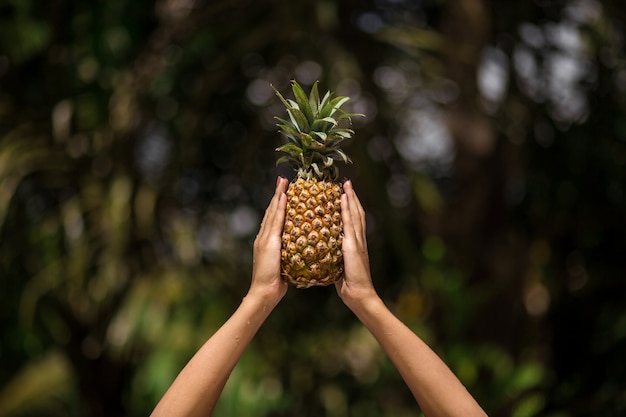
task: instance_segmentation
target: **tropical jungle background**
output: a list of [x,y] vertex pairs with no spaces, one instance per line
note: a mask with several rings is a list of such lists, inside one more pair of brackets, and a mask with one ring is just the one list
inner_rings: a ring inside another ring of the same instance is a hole
[[[581,0],[490,1],[484,0],[132,0],[1,0],[0,9],[0,416],[147,416],[187,360],[236,308],[250,283],[252,244],[278,175],[292,177],[288,167],[274,166],[281,139],[273,117],[285,113],[270,84],[288,96],[290,79],[352,97],[349,110],[368,116],[354,121],[355,137],[345,149],[355,163],[342,168],[341,175],[351,179],[367,211],[369,247],[375,286],[390,308],[442,356],[491,416],[531,417],[626,416],[626,9],[621,1]],[[259,416],[397,417],[421,415],[406,386],[372,338],[329,287],[290,291],[260,331],[230,379],[215,416]]]

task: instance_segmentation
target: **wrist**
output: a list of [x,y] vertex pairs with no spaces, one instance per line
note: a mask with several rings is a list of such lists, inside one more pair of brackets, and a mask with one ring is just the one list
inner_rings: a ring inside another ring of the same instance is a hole
[[361,299],[350,308],[358,319],[369,329],[372,323],[372,322],[381,318],[381,314],[386,310],[389,311],[381,298],[376,293],[372,296]]
[[374,289],[367,291],[361,292],[355,295],[347,296],[343,299],[344,303],[358,316],[370,310],[377,305],[381,304],[382,301]]
[[258,305],[265,311],[270,312],[273,310],[283,297],[285,292],[280,288],[276,289],[272,287],[255,285],[250,287],[244,299],[245,300]]

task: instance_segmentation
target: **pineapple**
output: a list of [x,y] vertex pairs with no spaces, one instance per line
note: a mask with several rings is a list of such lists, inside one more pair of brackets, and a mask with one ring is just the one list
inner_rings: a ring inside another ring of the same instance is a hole
[[343,274],[343,257],[341,249],[343,236],[340,201],[343,190],[338,178],[337,160],[349,164],[350,159],[340,148],[341,143],[354,136],[354,130],[339,125],[343,121],[351,122],[351,117],[360,115],[346,113],[341,108],[350,98],[341,96],[334,97],[328,91],[320,101],[317,81],[312,87],[308,97],[296,80],[291,82],[295,100],[286,99],[275,89],[277,95],[286,107],[288,119],[277,118],[280,131],[288,142],[275,150],[288,154],[279,158],[277,164],[290,161],[296,172],[295,178],[290,184],[286,193],[288,199],[282,239],[281,262],[281,274],[284,280],[300,288],[330,285],[340,280]]

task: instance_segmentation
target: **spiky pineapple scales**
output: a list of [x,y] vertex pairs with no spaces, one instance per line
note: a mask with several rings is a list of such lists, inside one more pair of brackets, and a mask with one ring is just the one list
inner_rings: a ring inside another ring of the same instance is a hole
[[350,123],[352,115],[340,109],[350,98],[341,96],[334,97],[329,91],[320,99],[317,81],[313,86],[308,97],[296,80],[291,82],[295,100],[286,99],[275,89],[278,96],[286,107],[288,119],[277,118],[280,131],[287,138],[287,143],[276,149],[287,154],[278,159],[277,163],[290,162],[296,171],[295,179],[290,183],[286,194],[288,201],[282,239],[281,262],[281,274],[286,281],[300,288],[329,285],[338,281],[343,276],[343,257],[341,249],[343,234],[340,200],[343,190],[338,178],[338,170],[335,162],[351,162],[349,158],[340,148],[343,142],[354,135],[354,131],[344,126],[345,122]]

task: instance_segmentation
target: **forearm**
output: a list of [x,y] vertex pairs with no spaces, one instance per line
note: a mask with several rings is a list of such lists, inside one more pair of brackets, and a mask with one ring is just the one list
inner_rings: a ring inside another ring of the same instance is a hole
[[415,334],[390,312],[379,297],[375,296],[353,308],[356,315],[370,331],[388,355],[409,387],[425,415],[429,417],[452,416],[466,417],[471,416],[485,416],[484,412],[444,362]]
[[187,417],[198,416],[206,417],[211,414],[229,376],[251,340],[275,306],[275,303],[261,296],[248,294],[243,300],[239,307],[226,323],[204,344],[183,369],[152,413],[152,417],[163,416],[183,416]]
[[344,193],[341,200],[341,210],[344,232],[342,247],[344,258],[344,279],[336,284],[337,292],[347,306],[352,310],[378,341],[395,365],[409,387],[425,415],[429,417],[464,417],[485,416],[484,412],[456,377],[437,355],[416,335],[390,312],[376,293],[371,280],[366,240],[365,212],[349,180],[344,185]]

